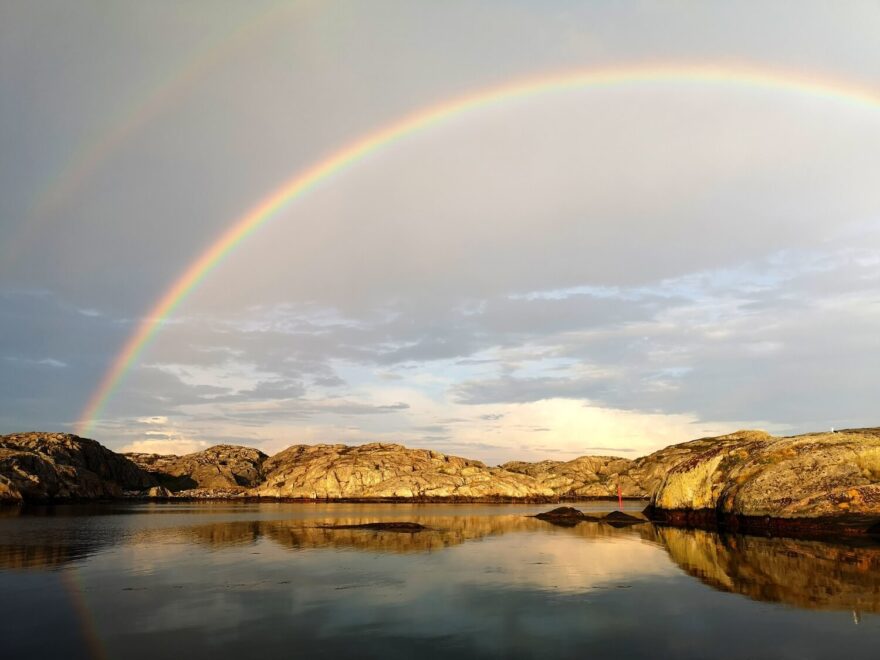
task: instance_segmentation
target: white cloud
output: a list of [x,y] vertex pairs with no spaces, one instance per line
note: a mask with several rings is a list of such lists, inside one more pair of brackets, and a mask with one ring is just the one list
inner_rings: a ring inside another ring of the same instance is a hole
[[69,367],[68,363],[52,358],[44,358],[36,359],[13,356],[4,357],[7,362],[16,362],[24,365],[45,366],[58,369]]
[[120,452],[168,454],[183,455],[199,451],[210,446],[209,442],[180,439],[165,439],[163,440],[144,440],[131,442],[117,449]]
[[[325,180],[244,241],[180,304],[108,402],[95,434],[112,446],[161,441],[188,448],[222,440],[278,448],[290,442],[392,440],[492,458],[575,452],[586,446],[646,450],[660,443],[756,423],[788,430],[874,423],[880,256],[880,190],[875,183],[880,134],[877,111],[830,95],[795,93],[741,83],[642,83],[535,96],[479,109],[397,142]],[[683,13],[660,4],[548,3],[530,5],[429,3],[402,10],[350,5],[358,39],[318,40],[331,7],[297,4],[253,42],[242,41],[178,93],[163,95],[161,82],[256,9],[201,13],[198,21],[168,21],[168,9],[150,9],[108,33],[85,5],[71,9],[63,25],[22,3],[2,26],[34,39],[0,39],[0,124],[8,167],[0,178],[1,328],[0,424],[13,428],[69,428],[137,321],[203,248],[282,181],[341,145],[412,111],[489,85],[575,68],[648,62],[738,62],[868,86],[880,76],[879,17],[873,6],[799,2],[796,22],[787,8],[706,2]],[[31,212],[45,187],[78,169],[85,135],[113,148],[89,166],[60,212],[36,219]],[[128,125],[127,110],[146,88],[162,109]],[[124,140],[103,142],[120,124],[133,127]],[[34,82],[24,90],[3,87],[22,78]],[[65,97],[63,106],[46,102],[47,94]]]

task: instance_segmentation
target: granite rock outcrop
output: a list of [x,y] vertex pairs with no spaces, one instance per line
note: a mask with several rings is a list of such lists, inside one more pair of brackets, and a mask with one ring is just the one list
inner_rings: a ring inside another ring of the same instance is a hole
[[122,497],[126,491],[144,491],[156,485],[155,480],[128,459],[104,447],[95,441],[64,433],[42,433],[32,432],[0,436],[0,501],[14,502],[31,501],[46,501],[62,499],[89,499]]
[[368,498],[553,498],[553,490],[540,484],[532,477],[496,467],[488,467],[481,462],[421,449],[409,449],[397,444],[373,443],[358,446],[334,445],[295,445],[267,459],[263,465],[266,481],[252,492],[258,496],[321,499]]
[[216,445],[201,451],[181,456],[139,453],[129,453],[124,455],[154,478],[158,484],[173,492],[200,490],[217,490],[229,493],[241,493],[261,483],[263,475],[262,466],[267,457],[264,453],[254,448],[231,445]]
[[880,429],[854,429],[830,433],[822,433],[778,438],[762,432],[748,431],[676,445],[672,449],[678,454],[654,492],[650,505],[661,511],[709,511],[721,516],[765,517],[789,519],[847,515],[880,517]]
[[717,525],[748,531],[763,524],[768,531],[813,533],[831,522],[844,533],[880,533],[880,428],[778,437],[759,431],[745,431],[673,445],[636,460],[612,457],[584,456],[570,461],[512,462],[493,468],[479,461],[384,442],[361,445],[294,445],[271,457],[254,448],[220,445],[187,455],[116,454],[95,441],[61,433],[24,433],[0,436],[0,502],[19,502],[134,497],[222,498],[239,497],[306,499],[514,500],[557,501],[564,498],[617,497],[650,497],[649,514],[656,520],[678,524]]
[[569,461],[555,461],[549,460],[532,463],[515,461],[500,465],[506,470],[531,476],[540,484],[551,489],[558,497],[618,497],[618,487],[621,495],[628,498],[646,498],[650,495],[630,474],[634,461],[625,458],[604,456],[582,456]]

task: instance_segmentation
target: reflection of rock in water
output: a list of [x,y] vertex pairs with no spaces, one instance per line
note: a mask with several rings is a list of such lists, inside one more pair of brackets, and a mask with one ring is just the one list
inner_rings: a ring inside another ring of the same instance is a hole
[[253,544],[261,537],[261,521],[238,521],[233,522],[202,525],[191,527],[177,528],[167,531],[169,536],[180,538],[181,537],[216,548]]
[[[261,532],[284,547],[299,549],[321,547],[345,548],[381,552],[403,553],[433,551],[493,536],[516,532],[547,532],[548,528],[542,521],[530,517],[509,515],[505,516],[426,516],[414,518],[416,522],[427,528],[417,533],[395,533],[350,527],[362,523],[362,519],[332,519],[313,521],[271,521],[262,523]],[[583,523],[576,528],[563,529],[558,532],[589,538],[601,538],[621,535],[618,530],[596,524]]]
[[58,567],[73,561],[80,560],[96,552],[103,546],[98,544],[76,544],[59,539],[56,541],[34,545],[0,545],[0,569],[12,569],[49,568]]
[[880,612],[880,545],[857,545],[754,536],[728,535],[699,530],[665,527],[656,529],[656,534],[665,546],[673,560],[687,572],[717,589],[742,594],[756,600],[783,603],[805,608]]
[[[12,569],[55,568],[77,560],[83,559],[118,542],[120,537],[111,533],[96,538],[84,534],[74,526],[39,526],[31,530],[17,528],[5,529],[0,534],[0,569]],[[24,518],[19,508],[2,510],[0,517],[7,518]]]
[[[194,543],[216,549],[244,546],[267,539],[280,548],[292,550],[330,548],[382,553],[414,553],[435,551],[507,533],[541,534],[551,545],[555,539],[624,539],[641,540],[664,547],[674,561],[688,573],[715,588],[744,595],[757,600],[783,603],[800,607],[849,610],[858,618],[860,612],[880,612],[880,545],[855,545],[855,541],[835,543],[735,535],[720,535],[714,532],[642,524],[619,529],[600,522],[582,522],[574,527],[554,527],[538,519],[522,515],[414,515],[410,511],[405,518],[427,528],[417,532],[394,532],[353,527],[377,521],[367,516],[323,516],[310,519],[252,520],[166,527],[148,527],[133,532],[123,529],[90,537],[79,526],[36,526],[3,538],[0,547],[0,569],[52,568],[86,557],[111,546],[175,542]],[[384,517],[383,522],[393,522],[394,518]]]
[[[411,516],[413,521],[425,528],[419,531],[371,529],[362,525],[375,523],[358,516],[291,520],[244,521],[148,530],[143,530],[130,539],[136,543],[164,542],[182,539],[218,548],[254,543],[262,537],[269,538],[283,547],[294,549],[325,548],[344,548],[380,552],[404,553],[437,550],[488,537],[517,532],[548,533],[546,524],[533,518],[516,515],[498,516]],[[618,537],[629,532],[594,523],[583,523],[576,528],[561,529],[557,532],[586,538],[601,538]]]

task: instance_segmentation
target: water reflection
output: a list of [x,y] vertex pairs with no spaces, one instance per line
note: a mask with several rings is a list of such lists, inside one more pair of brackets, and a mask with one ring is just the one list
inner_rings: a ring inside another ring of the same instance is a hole
[[[130,516],[106,515],[74,517],[70,515],[3,517],[0,569],[56,569],[114,548],[136,553],[138,548],[153,548],[151,560],[164,555],[169,566],[181,552],[193,554],[192,545],[219,552],[270,544],[262,552],[285,552],[318,549],[357,551],[386,555],[413,555],[431,553],[507,535],[528,537],[528,554],[516,544],[493,556],[498,573],[497,580],[481,573],[478,581],[502,581],[544,588],[550,586],[576,593],[611,581],[669,574],[668,567],[677,566],[713,589],[741,594],[755,600],[815,609],[880,612],[880,545],[868,543],[814,541],[734,535],[650,525],[618,528],[603,523],[584,522],[572,527],[556,527],[521,512],[489,515],[484,512],[430,515],[430,508],[416,508],[404,512],[350,508],[345,515],[321,515],[325,510],[313,510],[305,517],[260,519],[249,510],[229,509],[239,519],[206,523],[205,509],[193,508],[190,522],[182,524],[178,516]],[[406,520],[424,525],[427,529],[416,532],[393,532],[364,529],[328,529],[333,525],[356,525],[383,519]],[[459,553],[450,563],[462,560]],[[463,570],[459,565],[448,570]]]
[[386,553],[414,553],[434,551],[505,534],[530,533],[590,539],[613,538],[621,536],[620,532],[611,526],[595,523],[559,530],[540,520],[520,515],[476,516],[416,516],[412,521],[426,526],[426,530],[418,532],[387,532],[358,529],[328,529],[320,525],[343,525],[361,522],[353,519],[330,519],[306,526],[289,521],[266,522],[260,529],[264,535],[286,548],[298,549],[327,547],[376,551]]
[[77,544],[67,543],[62,539],[50,539],[45,544],[35,545],[0,545],[0,568],[9,569],[42,568],[49,568],[58,567],[68,563],[85,558],[95,553],[101,546],[97,544]]
[[673,560],[687,572],[716,589],[742,594],[755,600],[782,603],[803,608],[880,612],[880,545],[851,544],[739,535],[727,535],[704,531],[665,527],[654,530]]
[[[0,543],[0,568],[51,568],[85,558],[108,547],[127,544],[172,543],[190,542],[216,549],[252,544],[265,537],[288,549],[331,548],[347,548],[390,553],[415,553],[442,549],[486,537],[519,532],[562,532],[586,538],[614,537],[627,532],[606,524],[586,523],[573,528],[555,528],[548,523],[523,514],[509,515],[425,515],[423,506],[397,513],[385,510],[328,516],[318,510],[306,518],[256,520],[250,519],[202,524],[197,520],[213,517],[199,507],[190,507],[188,511],[195,520],[181,526],[175,518],[184,513],[182,507],[155,509],[153,519],[168,518],[164,523],[119,525],[107,516],[118,516],[123,510],[63,507],[39,510],[39,515],[17,515],[23,526],[9,528],[3,538],[16,543]],[[327,529],[333,527],[403,519],[428,528],[418,532],[389,532],[364,529]],[[142,508],[134,512],[142,514],[148,511]]]

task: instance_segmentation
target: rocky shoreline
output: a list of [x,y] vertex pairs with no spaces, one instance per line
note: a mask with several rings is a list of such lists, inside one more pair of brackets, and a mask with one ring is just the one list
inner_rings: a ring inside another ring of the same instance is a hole
[[713,510],[662,510],[648,506],[643,513],[654,523],[676,527],[713,531],[736,534],[766,535],[797,538],[811,538],[818,539],[841,536],[868,536],[880,538],[880,516],[841,514],[833,516],[786,518],[767,516],[749,516],[721,514]]
[[661,524],[782,535],[880,535],[880,427],[779,438],[760,431],[745,431],[673,445],[636,460],[605,456],[585,456],[569,461],[511,462],[494,468],[474,460],[382,442],[363,445],[294,445],[271,457],[253,448],[222,444],[190,455],[116,454],[93,440],[68,434],[26,433],[0,436],[0,504],[24,504],[106,500],[294,502],[374,502],[463,503],[486,502],[556,503],[623,498],[647,502],[646,516]]
[[[427,504],[553,504],[567,502],[613,501],[610,498],[597,498],[583,497],[579,498],[541,497],[484,496],[480,497],[450,496],[374,497],[287,497],[250,495],[246,493],[238,494],[214,494],[210,492],[199,492],[194,494],[174,493],[168,496],[151,496],[138,493],[125,496],[125,501],[160,502],[193,502],[206,501],[260,503],[341,503],[378,503],[399,504],[404,503]],[[641,498],[630,498],[626,501],[647,502]],[[43,501],[42,504],[60,502]],[[80,502],[93,500],[77,500]],[[109,499],[105,501],[119,501]]]

